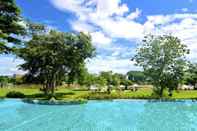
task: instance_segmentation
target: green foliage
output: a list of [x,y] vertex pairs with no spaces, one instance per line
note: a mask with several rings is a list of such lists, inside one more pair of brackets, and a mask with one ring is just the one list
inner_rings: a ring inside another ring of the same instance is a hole
[[23,102],[30,103],[30,104],[34,104],[49,105],[75,105],[87,103],[87,100],[83,99],[69,99],[59,100],[52,98],[49,100],[48,99],[46,100],[41,99],[43,100],[37,100],[35,103],[35,99],[23,99]]
[[68,52],[69,57],[68,62],[69,60],[69,66],[70,70],[68,74],[69,82],[69,83],[73,83],[75,79],[79,74],[81,71],[81,67],[83,70],[84,64],[85,59],[93,57],[95,54],[95,49],[92,45],[91,40],[91,36],[89,35],[87,35],[81,32],[82,33],[80,33],[76,35],[70,33],[70,36],[68,36],[68,43],[74,43],[70,45],[70,51]]
[[139,66],[143,67],[145,75],[148,77],[156,89],[155,89],[159,96],[162,96],[164,88],[168,88],[169,90],[169,94],[171,95],[173,89],[177,88],[179,83],[182,81],[184,75],[184,71],[186,62],[185,58],[184,60],[185,55],[189,53],[189,51],[186,46],[187,45],[181,44],[180,40],[176,37],[174,37],[170,35],[159,36],[155,36],[149,35],[150,36],[146,36],[142,43],[142,45],[137,51],[137,55],[134,56],[134,59]]
[[195,86],[196,89],[197,83],[197,64],[191,64],[190,62],[189,67],[186,73],[185,78],[185,82],[186,84],[190,84],[194,86]]
[[24,98],[25,96],[23,93],[15,91],[11,91],[7,93],[6,96],[8,98]]
[[107,81],[107,85],[111,85],[113,82],[113,77],[112,79],[113,75],[113,72],[112,71],[106,72],[102,71],[104,72],[100,72],[100,77],[106,80]]
[[100,77],[103,79],[105,79],[107,83],[106,84],[106,85],[110,85],[117,86],[121,84],[125,84],[124,85],[128,82],[125,75],[117,73],[114,73],[111,71],[107,72],[101,72],[99,76]]
[[111,84],[115,86],[117,86],[121,84],[126,85],[126,80],[127,82],[126,77],[126,76],[122,74],[116,73],[115,72],[112,76],[112,80]]
[[[135,92],[127,90],[128,91],[117,91],[114,90],[110,93],[112,94],[103,93],[97,92],[99,93],[92,93],[89,91],[85,90],[81,91],[79,90],[75,90],[64,88],[59,88],[57,92],[55,94],[56,99],[60,100],[64,100],[87,99],[157,99],[160,97],[156,96],[159,94],[154,94],[154,91],[153,93],[152,88],[148,87],[145,86],[144,88],[140,88],[139,90]],[[45,99],[49,98],[38,90],[38,89],[40,86],[38,84],[36,88],[36,85],[18,85],[17,87],[7,88],[0,88],[0,97],[6,97],[6,94],[11,91],[20,92],[24,94],[25,94],[25,98],[38,99]],[[167,94],[167,90],[165,90],[164,93],[164,98],[169,99],[196,99],[197,97],[197,91],[195,90],[190,90],[184,91],[186,90],[174,91],[172,97],[168,97]]]
[[82,64],[80,64],[76,72],[75,73],[73,72],[67,75],[66,79],[66,83],[76,83],[83,86],[86,85],[84,86],[89,86],[93,84],[94,84],[95,80],[96,75],[95,77],[94,74],[90,74],[85,66],[85,63]]
[[14,84],[15,83],[15,79],[12,77],[4,76],[0,76],[0,88],[6,87],[9,83]]
[[129,71],[127,74],[129,80],[133,81],[133,82],[141,84],[142,83],[146,83],[147,82],[146,77],[144,73],[145,72],[139,71]]
[[14,75],[13,80],[13,84],[20,85],[18,84],[23,84],[24,82],[24,80],[23,75]]
[[97,76],[95,79],[95,84],[102,86],[106,86],[108,83],[106,78],[105,80],[105,78],[101,76]]
[[5,76],[0,76],[0,88],[2,88],[8,84],[9,82],[9,78]]
[[28,75],[34,78],[37,78],[44,86],[44,90],[46,94],[50,92],[49,91],[53,94],[54,92],[54,88],[58,85],[64,80],[66,75],[68,75],[70,81],[73,81],[75,77],[81,69],[81,65],[84,65],[84,61],[88,58],[91,58],[93,55],[95,50],[91,43],[91,39],[90,36],[86,35],[83,33],[76,34],[70,33],[66,33],[55,31],[50,31],[49,33],[39,34],[33,35],[32,39],[28,42],[25,45],[25,47],[20,49],[19,57],[23,59],[25,63],[21,65],[21,69],[28,71]]
[[88,85],[88,76],[89,74],[86,67],[85,68],[85,64],[81,64],[79,67],[79,72],[76,73],[79,75],[76,75],[77,83],[81,85]]
[[25,27],[20,24],[20,22],[22,22],[20,15],[20,10],[16,5],[15,1],[13,0],[0,0],[0,35],[0,53],[7,53],[11,51],[15,47],[11,47],[6,44],[10,43],[19,44],[21,43],[21,40],[14,36],[24,35],[25,33]]
[[106,99],[110,100],[115,99],[147,99],[156,98],[152,96],[152,91],[150,90],[145,89],[141,89],[141,90],[136,91],[138,92],[126,91],[113,91],[109,94],[106,92],[103,93],[99,92],[91,92],[81,95],[80,98],[82,98],[92,100],[102,100]]

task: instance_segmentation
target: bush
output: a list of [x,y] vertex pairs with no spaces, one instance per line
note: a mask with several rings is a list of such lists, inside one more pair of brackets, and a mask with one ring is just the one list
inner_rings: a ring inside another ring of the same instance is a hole
[[25,96],[23,93],[15,91],[11,91],[7,93],[6,96],[8,98],[24,98]]

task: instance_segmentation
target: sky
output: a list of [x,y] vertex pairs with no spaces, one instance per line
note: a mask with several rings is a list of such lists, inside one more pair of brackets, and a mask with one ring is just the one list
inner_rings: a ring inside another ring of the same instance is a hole
[[[23,17],[32,21],[44,24],[49,27],[55,29],[66,32],[78,32],[82,31],[86,33],[90,33],[92,37],[92,42],[96,49],[97,54],[96,57],[86,61],[86,65],[90,73],[98,73],[101,71],[111,71],[124,74],[131,70],[141,70],[141,68],[134,65],[134,62],[129,61],[136,52],[136,50],[144,36],[151,33],[156,35],[161,34],[171,34],[181,39],[182,43],[186,44],[190,50],[190,54],[186,58],[193,62],[197,62],[197,0],[16,0],[17,5],[21,8],[21,12]],[[6,75],[19,74],[24,73],[17,68],[23,61],[11,55],[0,55],[0,75]]]

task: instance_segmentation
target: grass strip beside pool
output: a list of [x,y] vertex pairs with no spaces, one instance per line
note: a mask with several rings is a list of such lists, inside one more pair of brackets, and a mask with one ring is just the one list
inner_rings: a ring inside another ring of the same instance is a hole
[[[152,94],[152,89],[150,88],[142,88],[135,92],[129,90],[123,91],[119,91],[115,90],[111,92],[111,94],[96,92],[98,93],[94,93],[90,91],[88,91],[74,90],[66,88],[60,88],[56,91],[55,98],[61,100],[67,100],[86,99],[155,99],[154,95],[153,97]],[[39,92],[39,88],[32,88],[24,87],[20,88],[18,87],[15,87],[11,88],[0,88],[0,98],[5,98],[7,93],[13,91],[20,92],[24,94],[25,96],[25,98],[40,99],[47,99],[47,98],[40,90]],[[174,91],[172,97],[168,97],[167,94],[163,97],[169,99],[197,99],[197,90],[183,90],[179,91]]]

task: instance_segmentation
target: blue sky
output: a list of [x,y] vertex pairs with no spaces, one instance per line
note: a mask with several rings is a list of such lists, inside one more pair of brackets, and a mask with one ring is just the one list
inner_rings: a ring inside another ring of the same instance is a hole
[[[170,33],[180,38],[184,44],[188,45],[191,50],[191,54],[186,57],[194,63],[197,59],[197,45],[196,47],[197,39],[197,0],[16,0],[17,4],[21,9],[23,17],[32,21],[42,23],[50,27],[66,32],[77,32],[82,31],[91,33],[93,45],[97,48],[97,56],[94,58],[86,62],[89,71],[93,73],[97,73],[101,71],[107,71],[111,70],[120,73],[125,73],[130,70],[140,70],[140,68],[135,66],[133,62],[129,60],[135,53],[136,48],[139,44],[144,35],[151,33],[154,34],[163,34]],[[9,56],[1,55],[0,58],[0,75],[10,75],[16,73],[24,73],[16,68],[17,66],[24,61],[10,55]]]

